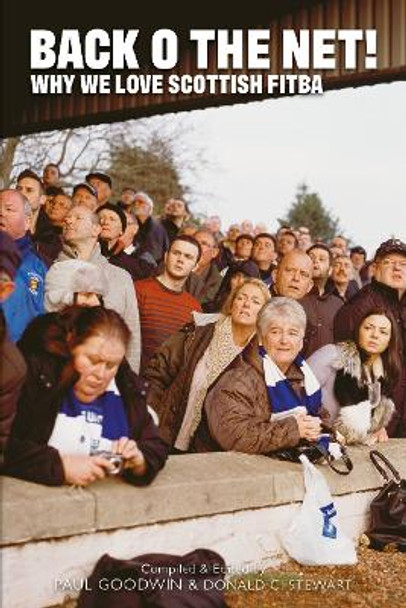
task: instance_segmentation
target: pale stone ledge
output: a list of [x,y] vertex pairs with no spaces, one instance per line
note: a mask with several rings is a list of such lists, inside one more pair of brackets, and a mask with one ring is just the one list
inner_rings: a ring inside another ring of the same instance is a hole
[[[38,608],[54,605],[79,594],[77,590],[61,589],[56,580],[72,581],[72,585],[89,576],[98,558],[105,552],[122,559],[149,552],[185,553],[197,547],[211,548],[221,553],[229,565],[236,569],[244,567],[255,569],[268,566],[285,558],[280,542],[281,536],[303,497],[303,479],[301,466],[264,457],[230,453],[172,457],[152,485],[146,488],[137,488],[119,480],[111,479],[93,484],[89,489],[50,488],[9,478],[2,478],[3,511],[2,516],[2,542],[3,600],[8,608]],[[370,462],[367,447],[350,449],[355,469],[348,477],[340,476],[322,466],[335,500],[343,530],[354,538],[366,528],[369,502],[383,481]],[[379,447],[399,470],[402,476],[406,477],[406,440],[392,440]]]

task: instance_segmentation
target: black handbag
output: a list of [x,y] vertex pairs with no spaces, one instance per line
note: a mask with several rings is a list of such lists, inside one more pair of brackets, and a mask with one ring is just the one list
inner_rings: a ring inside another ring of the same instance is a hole
[[366,534],[368,538],[370,547],[377,550],[384,550],[389,544],[401,552],[406,552],[406,480],[401,478],[399,473],[386,457],[382,453],[377,450],[370,450],[370,457],[373,464],[385,480],[385,483],[380,491],[372,501],[370,507],[370,515],[371,517],[370,526]]
[[294,462],[300,462],[300,456],[304,455],[314,464],[320,464],[324,462],[335,472],[341,475],[348,475],[353,469],[353,464],[345,447],[337,442],[335,437],[332,434],[329,439],[329,444],[333,443],[339,445],[340,458],[335,457],[321,442],[312,442],[302,439],[297,446],[278,451],[274,455],[279,459]]

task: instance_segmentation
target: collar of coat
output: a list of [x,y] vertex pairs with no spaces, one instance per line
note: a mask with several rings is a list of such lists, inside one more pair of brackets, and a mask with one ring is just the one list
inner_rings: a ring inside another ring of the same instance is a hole
[[[399,301],[399,294],[398,289],[393,288],[372,278],[371,282],[370,284],[373,290],[382,293],[389,299],[397,303],[402,302],[402,304],[406,305],[406,292],[403,296]],[[363,293],[361,289],[359,293]],[[369,286],[364,286],[367,287]]]
[[[339,351],[339,355],[333,365],[334,369],[340,370],[354,378],[360,383],[363,375],[362,370],[362,363],[359,351],[356,345],[353,341],[348,340],[340,343],[338,343]],[[381,357],[378,357],[373,365],[373,370],[375,378],[384,377],[384,372],[383,363]]]

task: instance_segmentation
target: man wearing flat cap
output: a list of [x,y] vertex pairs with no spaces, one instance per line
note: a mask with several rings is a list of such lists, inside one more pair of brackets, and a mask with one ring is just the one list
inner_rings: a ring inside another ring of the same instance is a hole
[[72,200],[74,205],[83,205],[90,209],[93,213],[98,209],[99,203],[97,197],[97,191],[88,182],[84,182],[78,184],[74,186],[72,194]]
[[88,183],[96,190],[97,194],[98,206],[104,205],[109,202],[112,195],[112,181],[109,175],[97,171],[96,172],[92,172],[86,175],[86,182]]
[[390,310],[396,319],[399,336],[402,347],[402,374],[397,380],[393,395],[396,406],[396,412],[387,429],[390,437],[406,437],[406,297],[406,244],[398,239],[389,239],[381,244],[376,251],[372,265],[373,277],[370,284],[365,286],[337,312],[334,322],[334,335],[336,341],[352,339],[354,328],[358,326],[360,320],[365,317],[368,312],[375,310]]

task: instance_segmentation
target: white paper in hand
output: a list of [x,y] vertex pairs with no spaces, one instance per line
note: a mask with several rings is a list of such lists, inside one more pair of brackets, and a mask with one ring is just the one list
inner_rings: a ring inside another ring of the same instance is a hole
[[305,565],[340,565],[357,563],[357,558],[354,543],[340,531],[337,519],[337,512],[328,485],[322,474],[304,455],[300,459],[304,468],[305,496],[301,507],[281,539],[282,544],[289,555],[299,563]]

